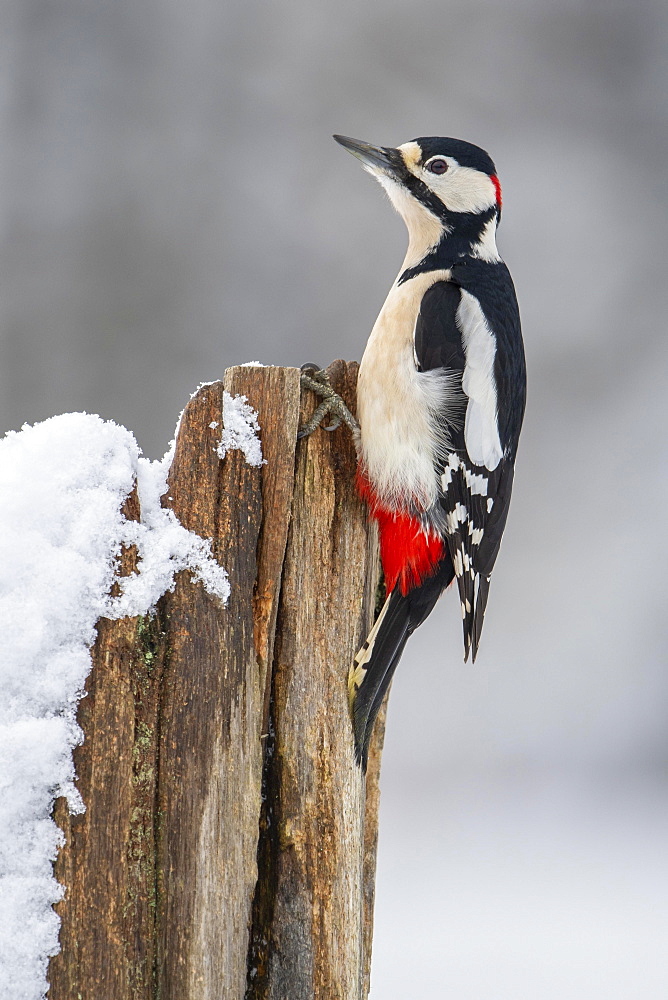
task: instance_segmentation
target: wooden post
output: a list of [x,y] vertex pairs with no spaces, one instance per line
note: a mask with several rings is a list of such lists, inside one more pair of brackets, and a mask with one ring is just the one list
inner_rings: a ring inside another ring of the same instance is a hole
[[[298,369],[237,367],[227,371],[224,382],[204,386],[188,404],[181,421],[165,503],[186,527],[211,540],[214,554],[229,573],[232,595],[224,608],[184,571],[150,616],[99,623],[91,673],[78,715],[86,739],[74,756],[85,813],[71,817],[63,799],[56,802],[55,815],[67,838],[54,867],[66,891],[57,908],[61,918],[61,952],[49,963],[50,1000],[362,1000],[368,995],[382,719],[378,725],[366,780],[354,762],[346,683],[348,665],[373,619],[378,571],[375,540],[354,490],[355,450],[346,427],[296,442],[301,397]],[[219,460],[223,391],[244,395],[258,412],[265,466],[254,469],[237,450]],[[353,409],[357,366],[336,361],[328,370],[334,385]],[[130,549],[121,560],[120,575],[135,571],[137,555]],[[126,517],[141,516],[135,493],[126,501]],[[310,393],[304,393],[302,419],[318,402]]]

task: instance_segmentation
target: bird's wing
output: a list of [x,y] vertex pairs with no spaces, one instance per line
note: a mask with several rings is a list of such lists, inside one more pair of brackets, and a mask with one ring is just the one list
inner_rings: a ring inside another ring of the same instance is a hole
[[507,518],[513,479],[513,462],[503,455],[497,424],[495,368],[497,342],[481,318],[479,305],[470,292],[464,291],[454,282],[438,281],[430,288],[423,298],[415,330],[415,356],[419,370],[445,369],[451,379],[456,375],[465,403],[465,416],[453,425],[451,405],[442,419],[447,420],[450,446],[439,457],[440,506],[443,512],[443,528],[458,583],[463,619],[465,660],[471,650],[474,659],[477,654],[492,571]]
[[493,472],[472,463],[466,453],[452,452],[441,476],[441,493],[440,502],[445,514],[446,537],[458,584],[463,622],[465,659],[471,650],[474,661],[477,654],[489,589],[491,574],[498,552],[509,509],[513,477],[513,464],[504,458]]

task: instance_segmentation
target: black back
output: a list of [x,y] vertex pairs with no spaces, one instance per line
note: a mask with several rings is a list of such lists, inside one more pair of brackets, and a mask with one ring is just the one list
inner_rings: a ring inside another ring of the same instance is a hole
[[[512,488],[514,461],[523,417],[525,397],[525,367],[518,308],[511,277],[505,265],[466,258],[452,268],[452,280],[435,282],[424,295],[415,329],[415,354],[419,371],[442,369],[456,376],[450,383],[453,393],[459,388],[465,406],[450,406],[446,415],[451,451],[439,458],[438,480],[445,473],[440,495],[441,516],[436,527],[445,535],[457,576],[464,623],[465,655],[471,647],[475,660],[489,588],[489,578],[497,556],[508,513]],[[466,398],[461,387],[466,358],[462,335],[457,318],[462,288],[476,296],[496,341],[495,377],[497,394],[499,435],[504,456],[494,471],[475,465],[466,451],[464,428]],[[465,519],[452,521],[456,511],[466,511]],[[471,487],[471,477],[475,477],[476,488]]]

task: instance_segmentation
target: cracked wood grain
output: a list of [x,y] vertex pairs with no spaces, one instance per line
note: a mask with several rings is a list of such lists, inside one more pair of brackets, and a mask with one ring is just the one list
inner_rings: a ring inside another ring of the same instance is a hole
[[[87,812],[72,817],[61,799],[53,812],[66,837],[54,869],[66,892],[59,905],[61,952],[49,962],[50,1000],[240,1000],[366,997],[368,990],[382,725],[377,725],[366,782],[354,762],[346,696],[347,667],[372,618],[377,576],[377,547],[353,488],[354,448],[346,428],[295,442],[300,416],[299,369],[239,367],[227,370],[224,381],[202,387],[188,404],[181,421],[164,503],[186,527],[211,540],[214,555],[229,572],[232,593],[225,608],[184,571],[150,616],[99,623],[91,671],[77,717],[86,737],[75,753],[78,786]],[[218,458],[223,391],[244,395],[258,412],[265,465],[253,469],[238,450]],[[357,366],[336,361],[329,370],[334,384],[353,408]],[[136,551],[124,551],[118,575],[137,571]],[[136,492],[126,500],[126,516],[137,519],[140,514]],[[302,403],[302,419],[318,402],[307,392]]]
[[[354,759],[347,700],[346,671],[372,620],[377,573],[364,510],[354,490],[355,456],[350,434],[344,426],[331,434],[318,431],[298,444],[292,512],[278,616],[272,685],[270,742],[265,777],[265,802],[262,851],[249,970],[249,1000],[358,1000],[367,994],[370,950],[377,813],[377,773],[381,734],[376,735],[368,785]],[[336,361],[328,370],[333,385],[353,409],[357,366]],[[312,394],[305,392],[302,423],[318,402]]]

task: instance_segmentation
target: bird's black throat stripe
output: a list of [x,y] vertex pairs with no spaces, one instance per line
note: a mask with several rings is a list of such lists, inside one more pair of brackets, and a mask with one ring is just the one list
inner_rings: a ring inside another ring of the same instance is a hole
[[[484,229],[495,216],[497,210],[494,206],[483,213],[452,213],[446,209],[438,215],[444,223],[452,228],[455,214],[457,231],[455,235],[446,230],[441,239],[418,264],[403,271],[397,282],[400,285],[422,273],[435,270],[449,270],[466,259],[472,259],[473,248],[481,239]],[[444,220],[446,216],[451,219],[449,223]]]

